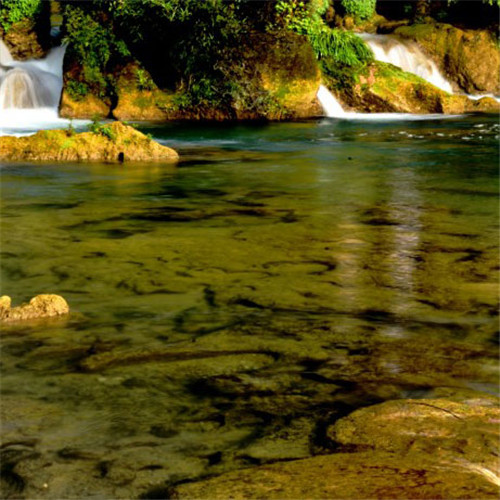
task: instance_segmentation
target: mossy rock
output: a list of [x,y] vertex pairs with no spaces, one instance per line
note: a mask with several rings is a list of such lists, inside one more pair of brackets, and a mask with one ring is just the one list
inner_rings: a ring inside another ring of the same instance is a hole
[[60,116],[64,118],[75,119],[103,119],[109,116],[111,108],[110,103],[91,94],[79,97],[70,94],[67,90],[63,90],[59,112]]
[[290,32],[281,32],[276,34],[266,33],[256,33],[249,36],[242,52],[243,60],[238,59],[228,63],[224,70],[229,75],[235,89],[231,106],[237,119],[263,118],[273,120],[307,117],[318,114],[316,96],[320,83],[321,76],[315,56],[306,37]]
[[6,296],[0,297],[0,322],[15,322],[64,315],[69,313],[69,307],[65,299],[60,296],[52,294],[43,294],[32,298],[29,303],[12,308],[10,297]]
[[[31,19],[25,19],[12,25],[6,33],[0,25],[0,37],[4,42],[12,56],[14,60],[18,60],[39,59],[45,57],[49,48],[49,44],[48,36],[42,36],[35,20]],[[50,28],[45,26],[47,33]]]
[[423,79],[411,73],[405,72],[396,66],[386,63],[376,62],[357,72],[352,72],[350,77],[353,84],[347,87],[332,79],[328,82],[330,87],[337,88],[337,93],[343,102],[348,106],[362,112],[393,112],[422,114],[435,113],[458,114],[470,112],[498,113],[500,109],[500,104],[492,98],[486,98],[476,101],[469,99],[463,95],[452,95],[434,86]]
[[136,60],[127,64],[117,72],[116,81],[116,87],[117,103],[112,112],[113,117],[119,120],[136,120],[159,121],[170,119],[175,106],[173,102],[173,95],[159,89],[154,82],[151,76]]
[[438,65],[443,72],[463,90],[468,93],[500,93],[500,50],[493,34],[486,30],[463,30],[448,24],[436,23],[430,23],[399,27],[394,33],[400,36],[417,42],[420,46]]
[[67,130],[57,130],[41,131],[31,136],[25,137],[0,137],[0,160],[9,161],[19,161],[24,160],[31,161],[82,162],[95,161],[111,163],[134,162],[175,162],[179,157],[174,150],[159,144],[133,128],[116,121],[108,125],[102,125],[94,132],[86,132],[75,134]]

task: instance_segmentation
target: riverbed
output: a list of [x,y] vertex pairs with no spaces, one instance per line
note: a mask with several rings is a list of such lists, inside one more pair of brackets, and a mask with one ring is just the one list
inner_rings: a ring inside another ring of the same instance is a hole
[[498,120],[480,115],[443,119],[386,121],[328,120],[250,125],[142,125],[143,130],[181,154],[180,165],[16,164],[1,165],[1,294],[10,295],[16,305],[42,292],[63,295],[73,311],[69,317],[2,327],[3,498],[156,498],[174,484],[238,469],[336,451],[325,431],[327,426],[358,408],[390,400],[467,391],[496,394],[498,378]]

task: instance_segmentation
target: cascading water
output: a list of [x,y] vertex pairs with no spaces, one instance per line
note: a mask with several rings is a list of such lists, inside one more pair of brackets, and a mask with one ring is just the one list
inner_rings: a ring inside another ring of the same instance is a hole
[[58,107],[63,85],[63,73],[62,68],[65,51],[65,46],[53,48],[44,59],[23,61],[17,61],[13,59],[5,43],[0,38],[0,135],[36,130],[40,128],[52,128],[68,122],[58,118]]
[[45,59],[24,61],[14,61],[8,49],[0,39],[0,64],[2,71],[0,82],[0,113],[11,108],[17,109],[36,108],[57,108],[62,90],[62,66],[65,50],[64,46],[53,48]]
[[340,104],[334,96],[324,85],[320,85],[319,89],[317,93],[317,97],[324,111],[325,116],[329,117],[338,118],[345,116],[345,112]]
[[374,54],[376,60],[383,62],[390,63],[403,69],[404,71],[412,73],[424,79],[435,86],[449,93],[453,93],[453,89],[451,84],[440,72],[436,64],[425,55],[422,52],[416,43],[409,41],[395,38],[389,35],[382,35],[362,34],[361,37],[370,48]]

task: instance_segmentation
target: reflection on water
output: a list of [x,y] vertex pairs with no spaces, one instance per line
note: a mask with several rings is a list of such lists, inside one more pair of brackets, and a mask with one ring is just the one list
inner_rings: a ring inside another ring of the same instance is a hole
[[482,117],[442,122],[380,123],[321,122],[205,128],[173,126],[150,129],[154,136],[179,149],[184,158],[178,171],[150,165],[130,169],[106,165],[3,165],[2,170],[2,292],[19,302],[41,292],[62,294],[74,310],[69,318],[4,327],[2,341],[2,408],[8,470],[4,487],[10,496],[58,498],[104,496],[126,499],[174,482],[281,459],[299,458],[330,449],[324,425],[360,406],[394,398],[432,396],[437,389],[495,391],[498,269],[497,123]]

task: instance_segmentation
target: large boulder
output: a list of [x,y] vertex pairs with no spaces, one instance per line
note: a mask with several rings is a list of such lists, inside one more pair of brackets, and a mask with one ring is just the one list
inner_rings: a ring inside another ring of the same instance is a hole
[[439,66],[442,71],[463,90],[469,93],[500,93],[500,51],[494,34],[486,30],[463,30],[448,24],[435,23],[417,24],[397,28],[394,33],[400,36],[417,42],[420,46]]
[[[361,112],[393,112],[422,114],[433,113],[459,114],[469,112],[499,113],[500,105],[495,99],[485,98],[478,100],[472,100],[463,95],[452,95],[434,86],[423,79],[411,73],[405,72],[392,64],[376,62],[352,77],[353,81],[352,85],[341,87],[337,93],[345,105]],[[337,82],[331,80],[329,85],[335,87]]]
[[63,90],[59,112],[60,116],[64,118],[75,119],[102,119],[107,118],[110,114],[110,105],[104,100],[100,99],[93,94],[89,94],[84,97],[77,97],[71,94],[67,90]]
[[163,146],[131,127],[118,122],[105,125],[96,125],[91,132],[84,132],[77,134],[70,130],[57,130],[41,131],[31,136],[25,137],[0,137],[0,160],[9,161],[59,161],[78,162],[95,161],[112,163],[133,162],[149,162],[153,161],[174,162],[178,159],[178,155],[173,149]]
[[259,34],[249,37],[243,52],[243,60],[238,60],[225,69],[230,80],[234,82],[236,87],[233,97],[232,108],[237,119],[258,118],[275,119],[307,117],[318,114],[316,95],[320,84],[321,74],[314,53],[306,37],[290,32],[281,32],[277,34]]

